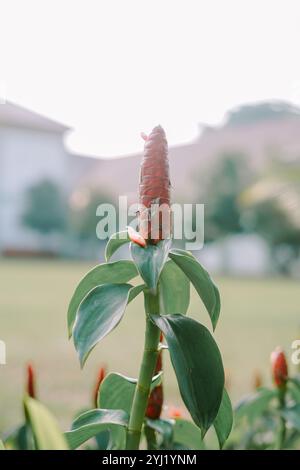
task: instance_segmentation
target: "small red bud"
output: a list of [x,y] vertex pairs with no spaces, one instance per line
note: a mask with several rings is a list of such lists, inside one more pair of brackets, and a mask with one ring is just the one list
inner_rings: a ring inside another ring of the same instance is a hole
[[277,388],[281,388],[285,387],[287,381],[288,375],[288,367],[286,359],[284,352],[281,348],[277,347],[276,350],[271,353],[271,360],[272,372],[273,380]]
[[106,375],[106,371],[104,367],[100,367],[99,371],[98,372],[97,378],[94,389],[93,394],[93,403],[95,408],[99,407],[98,406],[98,394],[99,388]]
[[32,364],[28,364],[27,367],[27,379],[26,390],[28,395],[32,398],[36,398],[35,387],[35,372],[33,367]]
[[128,235],[131,241],[141,246],[141,247],[145,247],[146,245],[146,240],[136,231],[131,227],[129,225],[128,230]]
[[[163,404],[163,387],[161,383],[151,391],[149,398],[146,412],[146,416],[151,419],[158,419],[161,415]],[[157,359],[154,375],[157,375],[162,369],[162,352],[160,349]],[[160,341],[164,340],[162,334],[160,336]]]
[[163,385],[159,385],[153,389],[150,395],[146,412],[146,416],[151,419],[158,419],[160,416],[162,411],[163,401]]
[[254,373],[254,378],[253,382],[254,388],[255,390],[260,388],[261,387],[262,387],[263,382],[261,373],[257,370]]

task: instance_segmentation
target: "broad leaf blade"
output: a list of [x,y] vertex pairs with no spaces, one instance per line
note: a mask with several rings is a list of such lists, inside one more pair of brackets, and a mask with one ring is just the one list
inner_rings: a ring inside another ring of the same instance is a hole
[[104,284],[95,288],[89,293],[81,304],[77,316],[73,334],[75,347],[79,355],[81,366],[83,366],[88,356],[97,343],[116,327],[124,315],[127,304],[141,291],[144,286],[133,287],[129,284]]
[[45,406],[33,398],[25,397],[24,402],[25,412],[33,434],[36,446],[38,450],[67,450],[68,446],[64,436],[60,430],[55,419]]
[[233,422],[233,414],[231,402],[226,389],[224,389],[221,404],[216,418],[214,422],[214,426],[217,436],[220,448],[222,449],[225,443],[228,438],[232,428]]
[[116,251],[122,246],[130,242],[130,239],[128,235],[128,231],[126,230],[124,231],[118,232],[112,235],[111,236],[108,241],[106,246],[105,253],[105,258],[108,263],[109,260]]
[[213,327],[215,329],[220,313],[220,296],[217,288],[210,277],[208,273],[194,257],[189,253],[181,250],[171,249],[168,256],[175,262],[190,280],[194,286],[198,294],[202,300],[210,316]]
[[169,250],[171,244],[171,240],[163,240],[155,245],[148,244],[145,248],[140,246],[135,243],[131,243],[130,246],[131,254],[134,262],[139,272],[145,283],[150,290],[155,291],[157,286],[158,281],[160,274],[167,259]]
[[153,320],[163,333],[167,342],[172,362],[176,375],[181,395],[185,404],[189,411],[196,425],[200,427],[203,435],[211,425],[216,418],[221,402],[224,385],[224,373],[221,356],[216,343],[207,328],[190,318],[177,314],[179,315],[152,315]]
[[162,312],[165,314],[172,314],[177,313],[186,314],[190,300],[190,281],[181,269],[176,264],[173,260],[168,260],[165,264],[162,270],[159,282],[159,293]]
[[125,429],[128,423],[128,414],[122,410],[114,410],[96,409],[85,412],[81,415],[73,422],[71,430],[65,433],[65,436],[71,449],[75,449],[88,440],[103,431],[112,429],[115,427],[123,427],[125,433]]
[[71,336],[73,327],[78,309],[82,301],[91,290],[100,285],[110,283],[126,283],[138,275],[137,269],[132,261],[127,260],[118,261],[99,265],[94,268],[85,275],[78,285],[71,299],[68,310],[68,328],[69,336]]
[[[98,397],[98,404],[99,408],[120,409],[124,409],[129,415],[130,413],[134,394],[137,382],[137,379],[126,377],[121,374],[115,373],[110,373],[105,378],[100,387]],[[150,391],[161,383],[161,374],[158,374],[153,378]]]

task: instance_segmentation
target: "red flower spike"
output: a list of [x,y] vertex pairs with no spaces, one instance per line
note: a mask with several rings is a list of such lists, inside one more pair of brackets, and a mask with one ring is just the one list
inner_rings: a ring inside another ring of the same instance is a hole
[[288,377],[288,367],[284,351],[281,348],[277,347],[276,350],[271,353],[271,362],[273,381],[277,388],[284,388],[286,384]]
[[95,408],[98,408],[98,394],[99,388],[106,375],[106,371],[104,367],[100,367],[94,389],[93,394],[93,403]]
[[[166,238],[170,238],[171,226],[170,195],[170,183],[168,153],[168,146],[164,130],[161,126],[156,126],[148,136],[142,135],[145,141],[144,150],[144,154],[140,170],[139,197],[139,203],[140,207],[139,214],[139,232],[143,238],[154,244]],[[151,207],[156,212],[156,216],[151,210]]]
[[146,245],[146,240],[137,232],[131,227],[129,226],[127,230],[128,230],[128,235],[130,239],[132,242],[137,244],[142,247],[145,247]]
[[35,388],[35,372],[33,367],[32,364],[28,364],[27,367],[27,379],[26,390],[28,395],[32,398],[36,398]]

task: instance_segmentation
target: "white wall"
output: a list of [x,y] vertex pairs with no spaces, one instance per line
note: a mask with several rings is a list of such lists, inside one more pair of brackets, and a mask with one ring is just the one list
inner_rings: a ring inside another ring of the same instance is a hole
[[68,156],[65,151],[61,134],[50,132],[3,126],[0,130],[0,249],[14,248],[27,249],[37,249],[39,242],[39,235],[23,226],[20,219],[24,209],[24,198],[26,191],[29,187],[47,177],[66,188],[68,173]]

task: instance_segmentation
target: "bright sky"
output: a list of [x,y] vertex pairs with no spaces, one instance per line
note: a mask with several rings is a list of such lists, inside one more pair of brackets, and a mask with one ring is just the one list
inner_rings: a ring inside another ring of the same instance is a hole
[[243,102],[274,98],[289,100],[300,105],[300,0],[180,0],[0,0],[0,88],[5,89],[7,98],[73,127],[75,131],[68,139],[69,146],[77,152],[102,156],[125,154],[142,149],[143,143],[139,136],[140,131],[149,132],[153,126],[159,123],[165,128],[171,145],[192,139],[197,133],[197,122],[213,124],[221,120],[226,110]]

